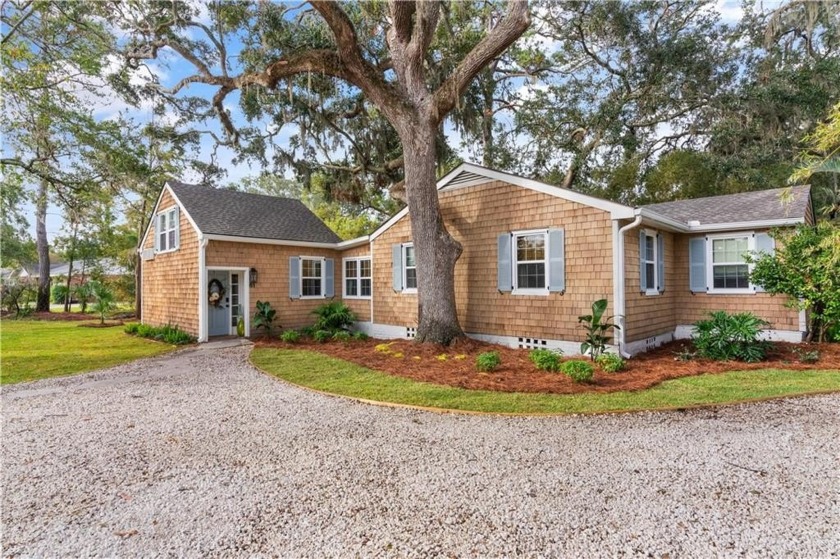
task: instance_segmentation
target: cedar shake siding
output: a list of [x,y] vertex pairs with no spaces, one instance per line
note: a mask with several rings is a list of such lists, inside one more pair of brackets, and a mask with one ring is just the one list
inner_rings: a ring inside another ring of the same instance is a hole
[[[456,265],[455,276],[456,299],[461,326],[467,333],[581,342],[583,334],[576,317],[589,313],[592,302],[605,297],[611,301],[608,313],[612,315],[612,265],[611,220],[608,212],[499,181],[439,193],[441,209],[448,231],[463,245],[463,252]],[[499,291],[497,280],[497,240],[501,233],[555,228],[564,230],[566,292],[541,295],[522,295]],[[410,216],[406,215],[373,241],[374,277],[374,323],[411,327],[417,324],[417,295],[394,292],[392,278],[392,245],[411,241]]]
[[798,331],[800,326],[799,321],[799,311],[786,307],[787,296],[773,296],[762,292],[751,294],[734,294],[692,293],[689,288],[689,238],[699,235],[676,235],[677,250],[676,255],[676,284],[678,289],[674,303],[676,318],[676,325],[690,325],[699,320],[707,318],[710,312],[721,310],[731,313],[742,312],[750,312],[770,323],[769,329],[776,330]]
[[[154,259],[141,262],[142,323],[156,326],[171,325],[176,326],[192,335],[198,336],[199,324],[199,301],[198,238],[197,233],[183,212],[179,211],[180,247],[174,251],[155,254]],[[174,207],[176,203],[168,191],[164,190],[153,220],[160,213]],[[154,249],[155,243],[154,226],[146,238],[143,249]]]
[[[625,342],[631,342],[673,332],[677,324],[675,302],[678,298],[677,275],[674,252],[674,234],[647,226],[639,226],[624,233],[625,259]],[[642,293],[640,271],[640,231],[646,231],[652,234],[661,234],[664,239],[664,264],[665,274],[664,291],[651,295]]]
[[[217,241],[210,240],[206,248],[206,266],[211,267],[230,267],[255,268],[258,272],[258,281],[254,287],[249,287],[249,307],[248,317],[252,318],[255,314],[257,301],[269,302],[277,312],[274,327],[286,329],[308,326],[314,323],[315,318],[312,312],[315,308],[331,300],[340,298],[342,273],[340,262],[340,254],[337,250],[239,242]],[[334,260],[335,294],[334,299],[320,298],[291,299],[289,288],[289,258],[299,256],[306,256],[330,258]]]

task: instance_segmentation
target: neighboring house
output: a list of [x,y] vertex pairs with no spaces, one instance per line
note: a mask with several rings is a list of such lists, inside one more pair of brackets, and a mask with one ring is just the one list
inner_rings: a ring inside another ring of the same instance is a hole
[[[691,324],[713,310],[751,311],[771,322],[768,338],[801,342],[806,326],[805,316],[785,306],[784,297],[772,297],[749,282],[745,252],[774,250],[768,229],[813,221],[809,187],[794,187],[789,202],[781,204],[781,189],[667,203],[635,208],[475,165],[464,163],[438,182],[441,209],[447,228],[464,248],[456,267],[456,297],[461,325],[471,337],[516,347],[548,347],[577,353],[583,332],[576,317],[589,313],[592,302],[605,297],[622,327],[615,340],[624,354],[637,353],[673,339],[691,336]],[[412,338],[417,326],[416,266],[408,210],[402,210],[369,236],[342,242],[299,201],[169,182],[162,191],[142,244],[142,312],[144,323],[177,325],[203,341],[214,335],[233,335],[239,315],[253,316],[256,300],[269,301],[277,311],[277,322],[287,329],[313,323],[312,310],[326,300],[341,299],[357,313],[359,328],[379,338]],[[217,304],[210,303],[210,297],[222,290]],[[247,336],[251,320],[245,320]]]
[[[114,279],[127,274],[128,270],[114,259],[108,258],[104,258],[92,262],[74,261],[72,265],[73,278],[74,282],[80,281],[83,273],[87,276],[92,270],[96,269],[106,278]],[[50,278],[56,278],[62,276],[66,279],[70,269],[70,262],[54,262],[50,264]],[[37,264],[33,264],[28,266],[17,269],[14,273],[17,277],[35,279],[39,278],[39,273]]]

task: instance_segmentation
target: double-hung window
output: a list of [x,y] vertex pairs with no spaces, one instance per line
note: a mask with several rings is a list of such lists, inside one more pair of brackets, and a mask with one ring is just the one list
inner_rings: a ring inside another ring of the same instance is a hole
[[404,291],[416,291],[417,287],[416,262],[415,255],[415,250],[413,244],[404,244],[402,248],[403,252],[402,258],[403,266],[403,281]]
[[547,231],[529,232],[517,233],[513,235],[514,245],[514,292],[544,292],[547,288]]
[[749,274],[751,269],[744,256],[751,251],[751,235],[742,236],[711,238],[708,245],[711,252],[710,267],[711,280],[709,284],[712,290],[750,290]]
[[372,290],[371,279],[371,258],[349,258],[344,260],[344,298],[370,298]]
[[179,237],[179,214],[177,206],[156,215],[156,248],[157,252],[166,252],[178,249]]
[[323,297],[324,273],[324,260],[320,258],[311,258],[301,257],[300,261],[301,265],[301,290],[300,292],[302,297]]
[[643,278],[645,283],[642,288],[647,292],[657,292],[656,263],[656,239],[655,235],[645,233],[644,238],[644,252],[642,262],[645,269]]

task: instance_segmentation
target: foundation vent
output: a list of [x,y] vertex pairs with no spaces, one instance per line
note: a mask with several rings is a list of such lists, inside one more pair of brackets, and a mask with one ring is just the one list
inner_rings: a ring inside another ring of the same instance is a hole
[[407,339],[412,339],[416,337],[416,327],[406,327],[406,333],[405,335]]
[[521,349],[534,349],[547,348],[547,340],[543,339],[532,338],[528,338],[518,337],[518,347]]

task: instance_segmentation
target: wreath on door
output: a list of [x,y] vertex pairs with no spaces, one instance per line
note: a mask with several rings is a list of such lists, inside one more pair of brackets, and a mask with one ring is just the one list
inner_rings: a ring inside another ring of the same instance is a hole
[[219,306],[225,291],[223,285],[220,280],[216,279],[212,279],[208,285],[208,297],[209,303],[215,306]]

